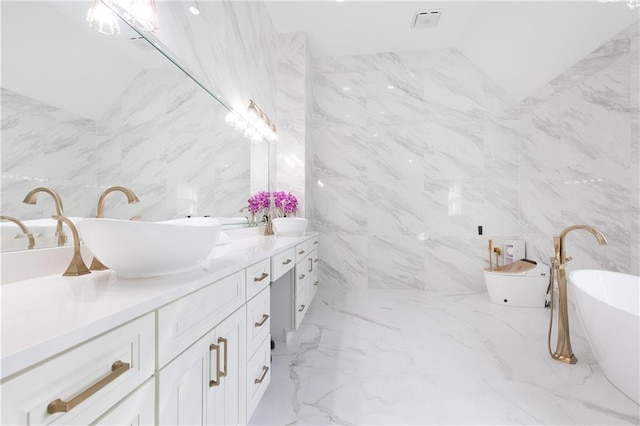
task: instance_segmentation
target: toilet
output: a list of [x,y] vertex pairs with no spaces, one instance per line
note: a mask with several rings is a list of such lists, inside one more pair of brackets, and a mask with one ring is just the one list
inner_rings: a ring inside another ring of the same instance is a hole
[[485,282],[490,299],[494,303],[501,305],[520,307],[545,307],[547,292],[550,281],[550,270],[548,265],[542,263],[524,259],[513,263],[490,270],[485,267],[484,272]]

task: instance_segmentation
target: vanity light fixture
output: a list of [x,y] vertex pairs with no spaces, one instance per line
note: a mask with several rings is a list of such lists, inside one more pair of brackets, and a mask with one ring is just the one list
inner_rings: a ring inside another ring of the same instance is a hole
[[111,10],[100,0],[94,0],[87,12],[86,21],[88,22],[89,26],[95,29],[102,34],[111,35],[116,35],[120,33],[120,30],[117,15]]
[[137,28],[144,31],[151,32],[155,31],[158,27],[158,17],[155,0],[94,0],[87,16],[87,21],[91,22],[89,18],[92,13],[92,9],[96,8],[100,6],[99,10],[105,9],[110,12],[117,26],[117,17],[110,9],[114,9],[127,21],[132,25]]
[[152,32],[158,28],[158,18],[155,0],[116,0],[116,3],[120,4],[123,9],[130,15],[126,18],[136,27],[145,31]]
[[250,101],[246,116],[241,115],[236,110],[231,110],[227,115],[225,119],[226,123],[233,126],[236,130],[244,134],[244,136],[254,141],[258,141],[265,137],[270,142],[275,142],[277,139],[276,128],[274,124],[262,110],[257,106],[253,100]]

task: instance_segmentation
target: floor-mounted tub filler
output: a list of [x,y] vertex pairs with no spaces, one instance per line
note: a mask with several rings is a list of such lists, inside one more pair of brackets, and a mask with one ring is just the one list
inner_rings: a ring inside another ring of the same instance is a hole
[[577,270],[570,273],[569,277],[577,311],[588,341],[602,370],[610,382],[640,406],[640,317],[639,313],[640,297],[640,277],[616,272],[595,270]]

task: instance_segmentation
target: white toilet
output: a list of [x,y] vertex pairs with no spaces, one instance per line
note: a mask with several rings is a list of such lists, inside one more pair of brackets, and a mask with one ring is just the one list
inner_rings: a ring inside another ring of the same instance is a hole
[[523,260],[532,264],[532,268],[522,272],[510,272],[507,270],[489,270],[485,267],[484,274],[485,282],[488,292],[491,301],[497,304],[509,306],[524,307],[545,307],[546,297],[548,288],[550,281],[550,267],[542,263],[528,260]]

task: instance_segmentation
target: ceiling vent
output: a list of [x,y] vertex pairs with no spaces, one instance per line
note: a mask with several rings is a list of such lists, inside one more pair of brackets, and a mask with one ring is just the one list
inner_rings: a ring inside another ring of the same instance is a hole
[[442,13],[441,9],[431,9],[433,10],[422,11],[417,13],[414,19],[412,24],[412,28],[420,29],[429,28],[435,28],[437,25],[440,17]]

